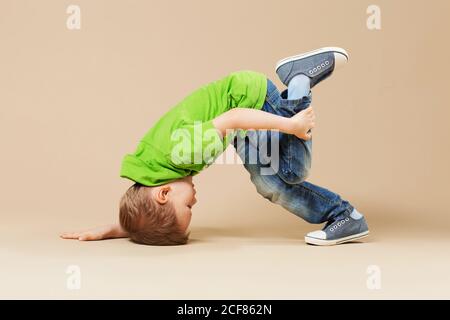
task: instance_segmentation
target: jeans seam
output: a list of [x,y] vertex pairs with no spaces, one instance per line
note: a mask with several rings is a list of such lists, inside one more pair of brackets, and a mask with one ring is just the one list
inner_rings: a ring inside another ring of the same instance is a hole
[[271,107],[275,112],[277,108],[276,103],[277,105],[277,103],[273,101],[271,96],[267,96],[266,101]]

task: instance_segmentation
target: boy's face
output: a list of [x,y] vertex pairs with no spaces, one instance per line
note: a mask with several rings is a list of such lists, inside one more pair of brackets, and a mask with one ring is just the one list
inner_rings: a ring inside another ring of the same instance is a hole
[[194,185],[192,181],[192,175],[184,178],[173,181],[157,188],[155,196],[158,202],[165,201],[170,201],[174,207],[177,217],[179,223],[183,230],[187,230],[191,220],[192,214],[192,207],[196,204],[197,200],[195,196],[196,192]]

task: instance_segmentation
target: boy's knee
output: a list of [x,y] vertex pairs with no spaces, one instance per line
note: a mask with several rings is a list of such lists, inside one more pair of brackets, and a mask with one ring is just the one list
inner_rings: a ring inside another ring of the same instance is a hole
[[299,184],[306,180],[309,175],[309,169],[305,168],[304,169],[298,172],[294,172],[290,170],[286,169],[280,169],[280,171],[278,174],[279,176],[285,183],[290,184]]

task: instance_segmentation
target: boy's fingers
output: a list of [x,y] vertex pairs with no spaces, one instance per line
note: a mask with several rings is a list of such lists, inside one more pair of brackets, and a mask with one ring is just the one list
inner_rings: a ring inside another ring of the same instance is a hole
[[309,106],[309,107],[300,111],[300,113],[303,113],[308,114],[312,112],[312,106]]
[[87,233],[80,235],[78,238],[78,240],[82,241],[86,241],[99,240],[100,238],[99,236],[91,233]]
[[310,131],[306,133],[305,133],[302,138],[303,140],[307,141],[311,139],[312,135],[311,131]]
[[78,234],[72,233],[64,233],[60,235],[61,238],[66,239],[74,239],[78,238]]
[[98,238],[99,237],[94,234],[90,233],[83,233],[78,232],[74,233],[64,233],[60,235],[61,238],[66,239],[74,239],[78,240],[83,241],[97,240]]
[[79,236],[78,239],[78,240],[83,241],[91,240],[92,236],[91,234],[83,234]]

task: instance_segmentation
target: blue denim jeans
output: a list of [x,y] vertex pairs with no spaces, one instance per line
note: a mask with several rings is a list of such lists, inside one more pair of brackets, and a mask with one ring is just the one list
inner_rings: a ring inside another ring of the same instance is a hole
[[[338,194],[326,189],[305,181],[311,168],[312,150],[312,140],[305,141],[295,136],[279,132],[277,136],[279,148],[277,154],[277,165],[273,166],[274,158],[268,163],[269,157],[258,157],[257,161],[249,162],[249,152],[259,153],[261,146],[250,139],[245,139],[245,143],[237,143],[236,137],[233,144],[246,169],[250,174],[250,179],[256,187],[257,192],[270,201],[280,205],[294,214],[310,223],[321,223],[338,219],[350,214],[354,208],[348,202],[342,199]],[[311,102],[311,95],[297,100],[286,100],[287,92],[280,93],[273,83],[268,78],[267,94],[262,110],[285,117],[290,117],[309,106]],[[259,137],[263,136],[268,137],[269,151],[274,139],[267,130],[258,130],[251,132]],[[261,152],[265,154],[269,152]]]

